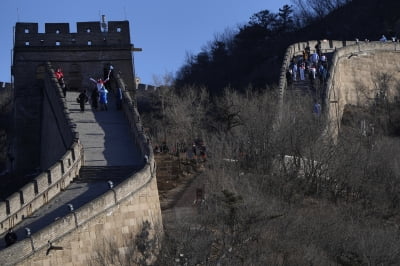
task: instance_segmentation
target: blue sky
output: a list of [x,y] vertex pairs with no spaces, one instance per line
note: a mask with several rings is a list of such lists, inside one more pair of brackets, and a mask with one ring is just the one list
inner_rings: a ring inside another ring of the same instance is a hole
[[290,0],[204,0],[200,1],[186,0],[144,0],[140,1],[132,0],[80,0],[57,1],[51,0],[2,0],[2,14],[0,18],[1,25],[0,30],[0,81],[10,82],[11,53],[13,46],[13,27],[16,22],[35,22],[39,24],[39,32],[44,32],[44,24],[60,22],[70,23],[70,32],[76,32],[76,22],[95,21],[100,21],[101,15],[105,14],[108,21],[128,20],[130,24],[131,40],[135,47],[142,48],[143,52],[134,52],[136,74],[143,83],[152,84],[156,83],[169,73],[175,74],[185,61],[186,54],[197,54],[209,42],[214,40],[216,35],[221,34],[227,29],[237,29],[238,25],[242,25],[248,22],[251,15],[265,9],[269,10],[275,13],[285,4],[291,4]]

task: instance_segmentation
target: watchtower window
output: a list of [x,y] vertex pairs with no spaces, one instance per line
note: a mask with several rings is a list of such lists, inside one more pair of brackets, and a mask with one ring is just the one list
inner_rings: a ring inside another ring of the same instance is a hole
[[58,28],[55,32],[56,34],[60,34],[60,30]]
[[121,27],[117,27],[117,32],[122,32],[122,28]]
[[88,41],[87,43],[89,47],[90,46],[92,45],[92,41]]
[[56,41],[56,46],[60,46],[61,45],[60,41]]
[[24,31],[27,35],[29,33],[29,29],[27,28],[25,28]]
[[30,44],[29,40],[28,42],[27,40],[25,43],[25,46],[29,46]]
[[91,31],[90,27],[89,29],[88,27],[86,30],[87,33],[90,33]]

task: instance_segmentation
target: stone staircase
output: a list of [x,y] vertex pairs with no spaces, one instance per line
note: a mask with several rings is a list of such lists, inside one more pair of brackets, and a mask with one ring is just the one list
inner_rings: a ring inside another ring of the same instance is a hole
[[325,85],[321,83],[321,82],[318,76],[314,81],[311,81],[308,77],[305,80],[301,80],[293,81],[293,83],[289,85],[288,84],[287,90],[285,94],[285,100],[290,98],[291,97],[296,97],[291,99],[293,99],[301,97],[310,97],[311,99],[315,99],[319,101],[319,102],[323,102],[323,98],[325,87]]
[[310,92],[311,83],[310,80],[306,79],[307,80],[301,80],[293,81],[293,83],[287,87],[287,96],[304,96],[309,94]]
[[128,166],[122,165],[124,166],[85,166],[81,167],[78,177],[73,181],[76,183],[85,183],[103,181],[113,180],[117,180],[121,181],[140,169],[142,166],[126,165]]

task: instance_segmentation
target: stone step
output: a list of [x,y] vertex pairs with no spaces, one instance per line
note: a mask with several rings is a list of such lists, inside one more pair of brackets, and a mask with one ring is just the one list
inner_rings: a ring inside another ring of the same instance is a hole
[[142,166],[129,165],[127,166],[84,166],[80,169],[79,176],[73,181],[77,183],[102,181],[113,180],[119,180],[124,179],[128,177],[139,170]]

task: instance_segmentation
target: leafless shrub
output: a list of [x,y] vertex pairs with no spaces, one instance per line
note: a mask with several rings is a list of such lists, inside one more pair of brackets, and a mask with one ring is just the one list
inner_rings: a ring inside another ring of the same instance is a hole
[[[182,128],[182,137],[192,137],[199,133],[207,144],[208,158],[202,178],[206,193],[206,201],[199,210],[200,215],[175,225],[173,231],[167,230],[157,265],[322,265],[336,265],[388,264],[400,260],[399,255],[393,247],[400,243],[394,223],[399,216],[399,162],[393,154],[397,154],[400,148],[392,138],[382,136],[379,131],[371,135],[360,134],[360,129],[341,132],[337,144],[320,140],[320,133],[324,126],[324,116],[317,116],[312,113],[312,98],[304,97],[288,98],[284,106],[280,109],[276,96],[270,93],[256,93],[249,90],[244,96],[230,90],[226,90],[223,98],[213,100],[210,104],[202,106],[192,106],[192,102],[178,96],[172,106],[185,103],[182,113],[188,114],[195,113],[192,124],[194,130],[189,126]],[[167,128],[167,132],[178,134],[174,129]],[[176,115],[174,119],[183,119]]]
[[95,246],[95,253],[88,262],[88,265],[119,265],[123,266],[130,265],[151,265],[155,259],[155,255],[158,253],[160,241],[159,228],[151,228],[149,221],[144,221],[140,231],[138,234],[131,234],[125,235],[119,238],[115,236],[111,236],[108,238],[102,238],[104,239]]

